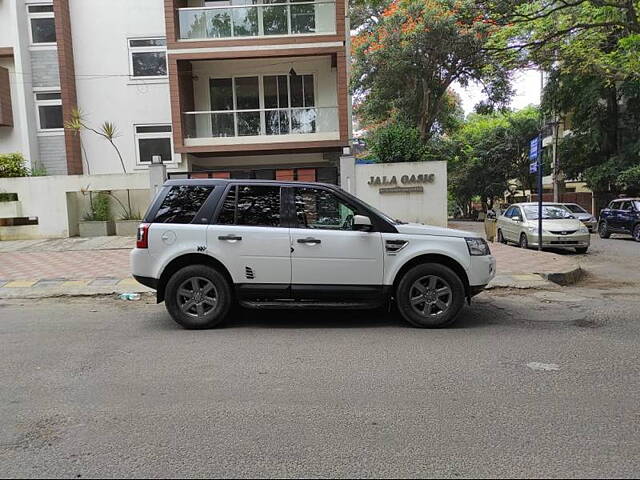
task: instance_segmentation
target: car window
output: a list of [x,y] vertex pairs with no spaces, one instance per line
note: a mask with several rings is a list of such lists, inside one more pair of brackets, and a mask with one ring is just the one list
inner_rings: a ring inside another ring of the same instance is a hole
[[637,200],[633,202],[636,211],[640,211],[640,200]]
[[510,218],[511,218],[512,215],[515,209],[515,207],[509,207],[505,213],[504,214],[505,217]]
[[356,213],[355,209],[344,202],[333,193],[323,189],[309,188],[294,188],[294,194],[296,213],[298,228],[342,230],[353,230],[353,218]]
[[162,223],[187,224],[191,223],[213,190],[214,186],[192,186],[183,185],[171,187],[164,199],[155,216],[152,223]]
[[630,201],[626,201],[620,203],[619,209],[625,211],[629,210],[633,207],[632,206]]
[[581,214],[588,213],[587,211],[580,206],[576,204],[565,204],[564,206],[571,212]]
[[281,204],[280,199],[280,186],[235,185],[230,189],[224,201],[216,222],[218,224],[277,227],[280,226],[281,213],[280,208]]
[[612,209],[620,209],[621,205],[621,202],[615,201],[613,203],[612,201],[609,208]]

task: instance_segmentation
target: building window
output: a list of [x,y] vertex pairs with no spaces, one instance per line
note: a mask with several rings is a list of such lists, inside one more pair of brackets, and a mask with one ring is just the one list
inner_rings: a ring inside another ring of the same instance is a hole
[[142,39],[128,39],[129,48],[130,74],[133,78],[139,79],[150,78],[167,77],[167,64],[166,39],[162,38],[146,38]]
[[62,130],[64,126],[63,119],[61,95],[60,92],[37,92],[35,95],[35,100],[39,130],[43,131]]
[[33,45],[55,45],[56,41],[56,32],[53,5],[49,4],[45,4],[41,5],[29,5],[28,8],[29,26],[31,33],[31,41]]
[[135,138],[138,164],[151,164],[153,156],[160,155],[164,164],[173,162],[173,158],[172,129],[171,125],[135,125]]
[[295,134],[316,132],[316,118],[318,114],[315,104],[315,95],[314,78],[313,74],[297,75],[284,75],[247,76],[228,78],[210,78],[211,118],[212,136],[216,137]]

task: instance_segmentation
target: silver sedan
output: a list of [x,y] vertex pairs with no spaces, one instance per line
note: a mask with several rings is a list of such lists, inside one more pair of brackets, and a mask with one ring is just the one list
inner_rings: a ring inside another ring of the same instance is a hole
[[[565,207],[560,204],[544,203],[542,210],[542,248],[555,248],[574,249],[578,253],[586,253],[590,245],[590,234],[588,228],[579,220],[572,215]],[[539,234],[538,229],[538,203],[518,203],[510,206],[497,220],[497,238],[499,242],[504,243],[512,242],[517,244],[522,248],[537,247]]]

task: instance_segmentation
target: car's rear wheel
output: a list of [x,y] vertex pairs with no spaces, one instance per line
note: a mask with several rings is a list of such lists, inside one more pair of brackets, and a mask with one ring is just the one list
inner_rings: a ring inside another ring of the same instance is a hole
[[174,273],[167,283],[165,294],[165,302],[167,310],[177,323],[188,329],[197,329],[212,328],[224,320],[231,306],[232,300],[231,289],[227,280],[222,274],[213,268],[203,265],[194,265],[185,267]]
[[633,230],[633,237],[635,241],[640,242],[640,224],[636,224]]
[[525,233],[522,233],[520,237],[519,246],[524,249],[528,249],[528,239]]
[[608,228],[607,222],[605,221],[601,221],[598,228],[598,232],[600,237],[604,239],[605,239],[609,238],[611,234]]
[[444,327],[452,323],[463,306],[465,297],[465,291],[463,283],[459,276],[452,270],[444,265],[433,263],[427,263],[418,265],[410,269],[402,278],[396,291],[396,299],[399,310],[404,319],[414,326],[424,328]]
[[500,229],[498,229],[497,234],[497,241],[502,244],[506,244],[507,242],[503,235],[502,230]]

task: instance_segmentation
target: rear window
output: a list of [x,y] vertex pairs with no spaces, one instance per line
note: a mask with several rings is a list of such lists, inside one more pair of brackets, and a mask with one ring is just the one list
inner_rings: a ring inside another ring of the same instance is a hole
[[162,223],[187,224],[191,223],[213,190],[214,186],[196,186],[183,185],[171,187],[164,199],[155,216],[152,223]]

